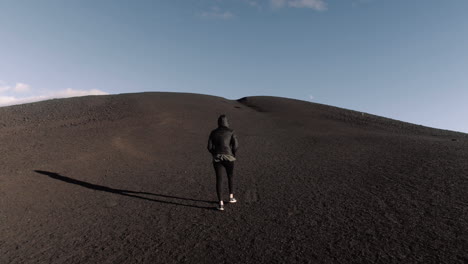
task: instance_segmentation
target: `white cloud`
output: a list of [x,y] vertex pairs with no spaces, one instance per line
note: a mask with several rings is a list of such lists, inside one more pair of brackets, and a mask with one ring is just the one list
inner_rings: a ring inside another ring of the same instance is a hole
[[30,90],[30,85],[23,83],[16,83],[15,87],[13,87],[13,91],[18,92],[25,92]]
[[275,8],[281,8],[287,6],[295,8],[308,8],[313,9],[319,11],[323,11],[327,10],[327,5],[325,1],[323,0],[270,0],[270,4]]
[[255,8],[260,11],[261,10],[263,10],[262,6],[261,1],[253,0],[243,0],[244,2],[244,3],[253,8]]
[[0,93],[7,92],[7,91],[18,92],[26,92],[30,90],[30,85],[23,83],[16,83],[16,85],[12,87],[13,86],[8,85],[3,81],[0,80]]
[[76,90],[69,88],[68,89],[56,92],[51,95],[52,97],[57,98],[75,97],[77,96],[96,95],[107,95],[108,93],[102,91],[97,89],[85,90]]
[[11,89],[11,87],[6,85],[1,85],[0,83],[0,93],[7,91]]
[[1,106],[6,105],[14,104],[14,103],[17,99],[15,97],[9,96],[0,96],[0,104]]
[[327,9],[327,7],[326,3],[322,0],[290,0],[292,1],[288,1],[288,5],[292,7],[299,8],[309,8],[320,11],[323,11]]
[[201,13],[200,16],[206,18],[210,18],[227,20],[233,18],[234,18],[234,14],[233,14],[229,11],[224,11],[222,10],[218,7],[212,7],[210,11],[206,11]]
[[246,2],[251,6],[255,7],[259,7],[259,3],[256,1],[251,1],[247,0]]
[[81,96],[92,95],[104,95],[109,94],[98,89],[84,90],[77,90],[68,88],[68,89],[63,90],[47,94],[28,97],[23,97],[23,98],[12,96],[0,96],[0,106],[14,105],[27,103],[45,100],[57,98],[64,98]]
[[8,91],[11,89],[11,86],[7,85],[6,82],[5,82],[1,80],[0,81],[0,93]]

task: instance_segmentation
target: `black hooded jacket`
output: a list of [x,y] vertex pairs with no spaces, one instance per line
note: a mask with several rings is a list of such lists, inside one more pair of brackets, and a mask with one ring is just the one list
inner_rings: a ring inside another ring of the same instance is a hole
[[213,130],[210,134],[208,141],[208,145],[207,148],[210,153],[214,155],[217,154],[227,154],[235,156],[236,152],[238,148],[238,141],[236,135],[234,134],[234,130],[230,129],[226,116],[223,115],[218,118],[218,128]]

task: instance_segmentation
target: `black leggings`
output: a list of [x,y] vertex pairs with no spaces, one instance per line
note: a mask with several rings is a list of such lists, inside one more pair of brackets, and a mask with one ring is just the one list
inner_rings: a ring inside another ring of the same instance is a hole
[[234,193],[233,192],[233,179],[234,161],[226,161],[214,162],[213,160],[213,165],[215,170],[216,176],[216,187],[218,199],[220,202],[222,199],[222,168],[223,166],[226,170],[227,175],[228,179],[228,185],[230,194]]

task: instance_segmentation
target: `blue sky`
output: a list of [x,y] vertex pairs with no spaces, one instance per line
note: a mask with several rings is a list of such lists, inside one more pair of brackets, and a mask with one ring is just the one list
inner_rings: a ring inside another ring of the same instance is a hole
[[110,94],[153,91],[188,92],[215,95],[233,99],[257,95],[281,96],[347,108],[432,127],[468,132],[468,39],[468,0],[436,0],[147,0],[0,0],[0,105],[14,104],[49,98],[97,94]]

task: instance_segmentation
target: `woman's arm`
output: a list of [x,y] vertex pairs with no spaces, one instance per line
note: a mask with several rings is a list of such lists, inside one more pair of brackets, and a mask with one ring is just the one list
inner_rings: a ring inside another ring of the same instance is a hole
[[236,135],[233,131],[232,135],[231,140],[230,144],[231,142],[231,147],[233,155],[235,156],[239,146],[239,143]]
[[210,153],[213,153],[213,145],[211,137],[212,135],[210,132],[210,136],[209,136],[207,148]]

